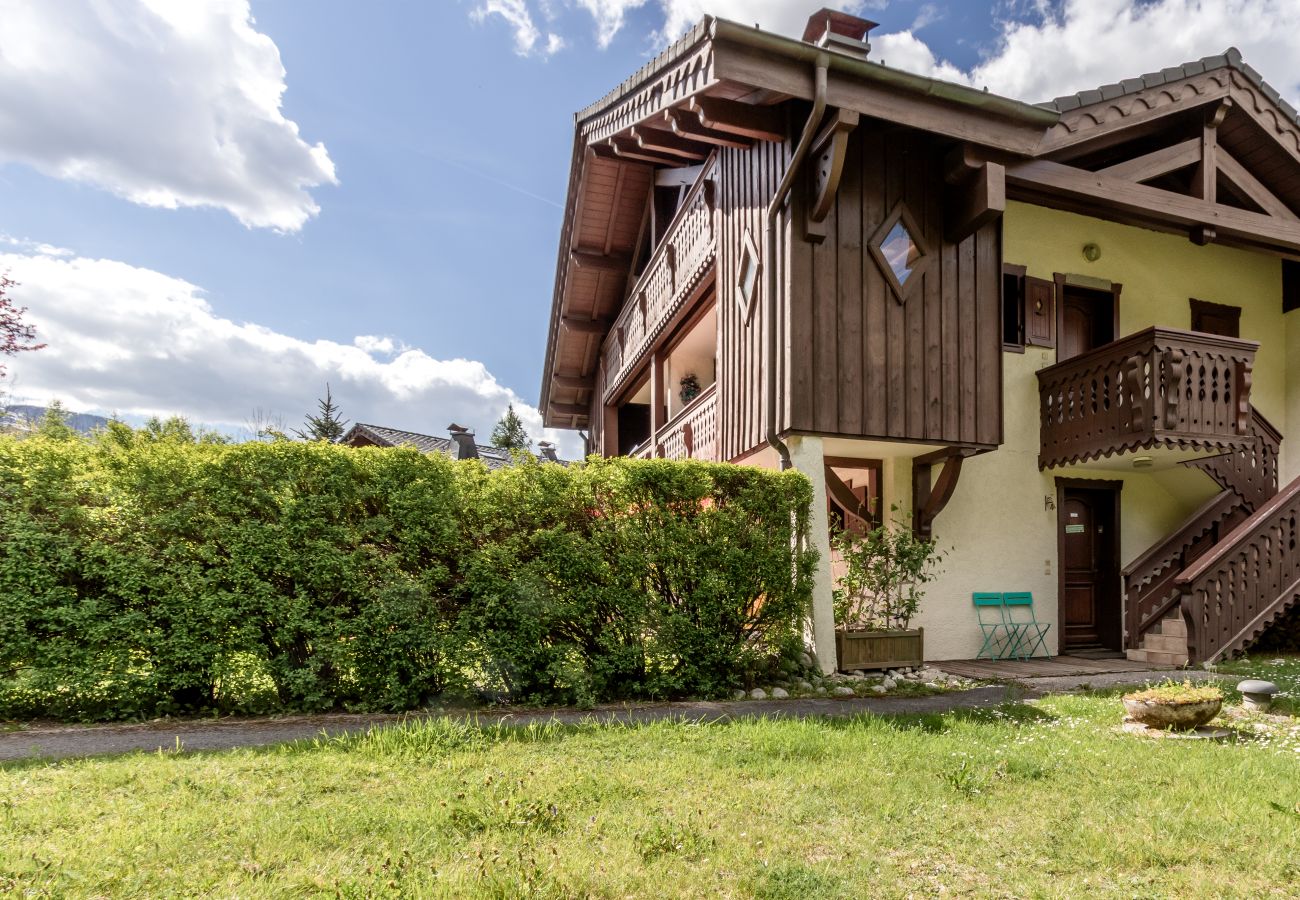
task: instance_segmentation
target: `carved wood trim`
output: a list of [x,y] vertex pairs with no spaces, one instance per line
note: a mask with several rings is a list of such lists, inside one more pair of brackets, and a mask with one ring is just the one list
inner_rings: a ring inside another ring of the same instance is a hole
[[812,183],[810,192],[811,200],[805,220],[805,239],[819,244],[826,236],[825,220],[833,206],[843,172],[849,134],[858,124],[859,114],[852,111],[840,109],[834,111],[812,145],[810,157],[814,163],[809,168]]

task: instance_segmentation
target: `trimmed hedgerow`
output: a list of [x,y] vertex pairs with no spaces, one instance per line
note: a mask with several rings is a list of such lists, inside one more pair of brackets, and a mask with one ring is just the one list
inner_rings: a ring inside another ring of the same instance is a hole
[[527,702],[575,702],[715,694],[741,683],[751,666],[797,645],[814,560],[796,539],[806,529],[810,487],[799,475],[717,464],[614,460],[567,467],[533,462],[489,473],[480,465],[404,449],[353,449],[321,443],[215,444],[116,425],[93,441],[50,435],[0,442],[0,716],[105,719],[216,711],[412,709],[453,691]]

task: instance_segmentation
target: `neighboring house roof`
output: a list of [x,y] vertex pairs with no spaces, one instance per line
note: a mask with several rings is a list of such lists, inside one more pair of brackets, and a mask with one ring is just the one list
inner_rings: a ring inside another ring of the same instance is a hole
[[1241,73],[1289,118],[1294,122],[1300,123],[1300,117],[1294,107],[1287,103],[1277,91],[1265,81],[1258,71],[1245,62],[1239,50],[1231,46],[1223,53],[1137,77],[1060,97],[1048,102],[1036,104],[1041,108],[1060,113],[1138,93],[1159,86],[1220,69],[1231,69]]
[[[440,453],[454,459],[463,458],[456,441],[449,437],[435,436],[363,423],[356,423],[338,442],[349,446],[412,447],[423,453]],[[511,465],[513,461],[509,451],[495,447],[473,444],[478,457],[489,470]],[[541,444],[542,456],[549,459],[547,452],[550,448],[550,444]],[[567,461],[556,459],[551,460],[567,466]],[[469,440],[473,441],[473,434],[468,434]]]

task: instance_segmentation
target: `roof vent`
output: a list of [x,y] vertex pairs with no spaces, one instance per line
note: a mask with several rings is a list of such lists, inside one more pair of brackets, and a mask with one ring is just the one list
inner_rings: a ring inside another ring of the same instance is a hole
[[827,8],[823,8],[810,17],[803,35],[803,40],[825,49],[862,59],[867,58],[870,48],[867,38],[868,32],[879,24],[860,17]]
[[463,426],[453,423],[447,427],[457,448],[456,459],[464,459],[479,458],[479,456],[473,432]]

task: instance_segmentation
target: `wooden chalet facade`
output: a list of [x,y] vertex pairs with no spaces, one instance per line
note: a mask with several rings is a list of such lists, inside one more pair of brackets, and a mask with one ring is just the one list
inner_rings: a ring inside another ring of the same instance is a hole
[[930,658],[972,657],[980,645],[971,592],[1032,590],[1057,651],[1105,648],[1160,663],[1205,662],[1241,650],[1300,599],[1300,441],[1281,440],[1300,429],[1300,133],[1296,113],[1234,51],[1037,106],[891,69],[870,57],[867,20],[822,9],[797,41],[710,17],[599,102],[579,113],[541,392],[545,424],[586,430],[591,452],[799,467],[818,490],[813,539],[823,555],[811,618],[822,666],[835,665],[828,527],[877,520],[894,506],[949,549],[943,577],[929,589],[921,617]]

